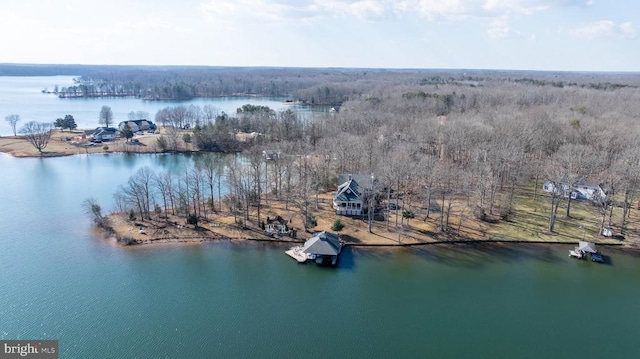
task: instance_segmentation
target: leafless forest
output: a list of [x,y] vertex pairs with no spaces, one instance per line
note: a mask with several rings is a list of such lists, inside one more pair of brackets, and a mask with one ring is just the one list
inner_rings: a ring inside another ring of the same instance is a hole
[[[139,68],[87,67],[76,73],[84,73],[78,84],[104,84],[103,94],[120,89],[134,89],[135,95],[152,98],[186,98],[244,94],[280,96],[296,102],[332,105],[336,111],[303,118],[294,111],[277,112],[268,108],[246,105],[233,114],[218,113],[214,108],[174,106],[157,112],[154,119],[168,130],[158,144],[163,151],[179,150],[188,144],[203,152],[244,152],[243,161],[230,161],[230,156],[202,156],[198,165],[182,174],[137,173],[120,191],[120,206],[136,208],[142,218],[162,209],[197,218],[210,211],[228,209],[246,220],[256,208],[259,222],[264,202],[274,198],[298,207],[308,227],[313,226],[313,210],[318,194],[335,189],[337,174],[346,173],[374,175],[377,208],[383,208],[401,197],[406,208],[420,209],[419,216],[430,219],[432,204],[437,204],[440,231],[450,230],[449,213],[454,199],[466,202],[468,212],[477,219],[508,219],[515,190],[525,186],[533,188],[532,198],[540,197],[545,180],[572,189],[586,183],[603,186],[609,195],[592,203],[602,213],[602,225],[615,226],[622,234],[631,209],[636,207],[640,170],[640,125],[640,75],[629,73],[566,73],[464,70],[427,70],[224,68]],[[549,194],[548,231],[553,232],[560,202],[567,218],[571,216],[571,196]],[[223,178],[227,179],[231,193],[225,195],[218,189]],[[248,141],[238,141],[237,133],[255,133]],[[265,160],[264,150],[277,155]],[[622,214],[614,218],[614,207],[621,209]],[[171,94],[169,88],[184,94]]]

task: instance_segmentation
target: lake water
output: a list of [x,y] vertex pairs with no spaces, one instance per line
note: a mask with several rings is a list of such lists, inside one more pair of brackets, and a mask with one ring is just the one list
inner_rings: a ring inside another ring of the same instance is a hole
[[157,170],[181,167],[193,158],[181,155],[88,155],[42,159],[16,159],[0,153],[0,339],[59,339],[61,358],[125,358],[376,357],[480,357],[491,358],[540,357],[638,357],[637,334],[640,330],[640,259],[606,248],[611,264],[603,265],[567,258],[567,246],[554,247],[533,245],[428,247],[403,250],[368,250],[347,248],[336,269],[298,264],[283,253],[286,247],[274,244],[218,242],[196,245],[162,245],[127,248],[114,245],[94,232],[80,205],[85,198],[94,195],[106,210],[112,207],[112,194],[137,168],[147,165]]
[[320,107],[313,108],[299,105],[287,105],[283,103],[284,99],[276,98],[234,97],[203,99],[199,98],[187,101],[145,101],[135,98],[90,98],[62,99],[53,94],[44,94],[40,91],[46,88],[52,91],[56,84],[60,87],[73,85],[73,76],[17,77],[0,76],[0,136],[7,135],[12,135],[12,130],[4,118],[10,114],[19,114],[22,120],[18,125],[18,130],[22,124],[32,120],[40,122],[53,122],[69,113],[73,116],[79,128],[93,128],[98,126],[99,114],[102,106],[108,106],[112,109],[116,123],[127,119],[127,114],[132,111],[147,111],[153,121],[157,111],[168,106],[190,105],[194,104],[201,107],[209,104],[229,114],[235,114],[237,109],[248,103],[255,105],[267,106],[275,110],[282,110],[291,108],[305,115],[312,111],[318,111]]

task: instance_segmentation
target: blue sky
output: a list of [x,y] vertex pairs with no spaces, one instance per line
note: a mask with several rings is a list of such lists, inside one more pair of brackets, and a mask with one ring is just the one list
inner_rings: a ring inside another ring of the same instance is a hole
[[349,67],[384,68],[449,68],[594,71],[640,71],[640,2],[616,0],[317,0],[101,0],[22,0],[5,3],[0,11],[0,62],[38,63],[252,66]]

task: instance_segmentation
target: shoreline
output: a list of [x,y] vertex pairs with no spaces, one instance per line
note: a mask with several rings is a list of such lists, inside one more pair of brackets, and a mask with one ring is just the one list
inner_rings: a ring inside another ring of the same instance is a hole
[[[579,241],[574,242],[568,241],[545,241],[533,240],[529,241],[525,240],[491,239],[461,239],[457,240],[446,240],[412,243],[386,243],[388,244],[373,243],[344,242],[344,247],[348,247],[366,249],[395,249],[410,248],[408,249],[436,246],[477,245],[545,245],[556,246],[563,245],[568,246],[577,245]],[[211,237],[183,238],[169,238],[142,240],[137,240],[127,243],[122,243],[119,235],[114,232],[103,229],[99,229],[105,234],[105,238],[111,241],[116,245],[125,248],[147,247],[151,245],[195,245],[207,243],[224,242],[253,243],[267,243],[280,245],[285,244],[296,244],[305,243],[304,239],[259,238]],[[636,256],[640,256],[640,247],[631,246],[629,243],[617,243],[597,242],[591,242],[599,246],[624,252]]]

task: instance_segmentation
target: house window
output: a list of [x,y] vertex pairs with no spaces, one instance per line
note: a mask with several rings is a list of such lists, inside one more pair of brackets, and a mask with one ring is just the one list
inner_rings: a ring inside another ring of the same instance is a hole
[[359,210],[361,206],[361,205],[362,204],[358,203],[356,205]]
[[346,204],[343,202],[341,202],[340,205],[340,207],[346,207]]

